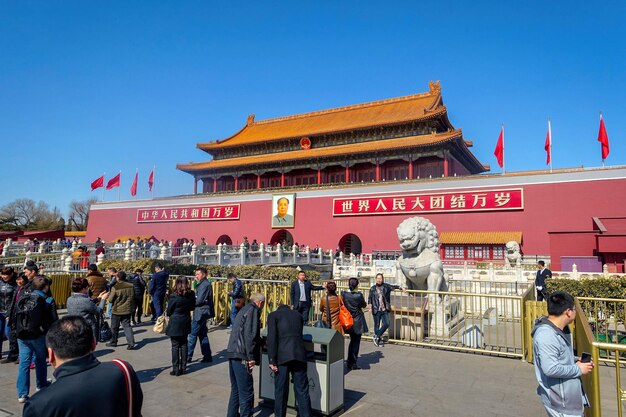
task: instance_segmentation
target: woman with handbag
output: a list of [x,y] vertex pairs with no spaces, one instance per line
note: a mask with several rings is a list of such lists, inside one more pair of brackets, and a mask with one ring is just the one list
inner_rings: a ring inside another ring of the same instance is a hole
[[325,296],[322,296],[319,309],[322,313],[322,321],[325,325],[326,328],[332,328],[344,336],[344,330],[339,319],[339,315],[341,304],[339,297],[336,292],[336,283],[332,281],[329,281],[326,286],[326,292]]
[[[67,312],[68,315],[78,315],[83,317],[89,324],[93,331],[96,342],[100,341],[100,330],[101,320],[105,306],[109,293],[105,292],[100,293],[96,298],[90,299],[89,290],[89,282],[86,278],[78,277],[73,280],[71,285],[73,294],[66,300]],[[95,303],[99,300],[99,304]]]
[[368,332],[368,329],[363,311],[367,304],[362,293],[358,289],[359,282],[357,278],[349,278],[349,291],[343,291],[342,296],[345,307],[349,312],[353,319],[353,326],[346,330],[350,337],[350,341],[348,349],[347,367],[352,370],[362,369],[357,364],[357,359],[359,351],[362,334]]
[[186,277],[182,276],[176,279],[175,285],[170,295],[165,315],[169,316],[169,323],[167,326],[166,334],[171,338],[172,370],[169,375],[178,376],[184,374],[186,369],[188,352],[187,341],[188,336],[191,332],[191,312],[193,312],[196,304],[195,293],[191,290],[191,286],[189,281]]

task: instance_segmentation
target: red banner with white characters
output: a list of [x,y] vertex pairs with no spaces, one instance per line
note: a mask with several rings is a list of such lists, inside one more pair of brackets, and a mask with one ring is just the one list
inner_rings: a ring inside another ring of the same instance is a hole
[[190,206],[188,207],[170,207],[139,209],[137,211],[137,223],[162,222],[208,221],[229,220],[238,220],[240,215],[240,204],[227,204],[225,205]]
[[383,215],[392,214],[427,213],[486,211],[511,210],[523,210],[523,189],[505,189],[503,190],[486,190],[449,193],[417,194],[382,196],[370,196],[358,198],[337,198],[333,200],[333,216]]

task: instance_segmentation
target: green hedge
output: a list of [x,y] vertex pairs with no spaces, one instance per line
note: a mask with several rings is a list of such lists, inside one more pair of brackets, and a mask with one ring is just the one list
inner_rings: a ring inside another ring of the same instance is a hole
[[[271,267],[255,265],[231,266],[209,265],[203,265],[207,270],[210,277],[226,277],[229,272],[235,273],[239,278],[286,281],[294,281],[297,275],[296,268],[286,267]],[[106,268],[113,267],[121,271],[131,272],[139,268],[146,273],[151,273],[155,264],[159,260],[149,259],[142,259],[137,261],[109,260],[103,262],[99,265],[99,269],[103,272]],[[164,262],[166,271],[172,275],[193,275],[197,265],[191,265],[171,264]],[[308,279],[312,281],[319,281],[320,275],[319,271],[310,270],[306,271]]]
[[626,298],[626,277],[620,278],[601,278],[576,280],[562,279],[548,279],[546,282],[547,291],[551,292],[559,290],[567,292],[576,297],[611,298],[618,299],[622,299]]

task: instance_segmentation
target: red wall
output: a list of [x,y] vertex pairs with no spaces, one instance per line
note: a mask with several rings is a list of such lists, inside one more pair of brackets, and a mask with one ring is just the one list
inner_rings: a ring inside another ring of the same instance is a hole
[[[519,185],[489,185],[485,189],[512,188],[524,188],[524,209],[517,211],[503,211],[456,213],[440,213],[423,215],[435,224],[439,232],[446,231],[523,231],[522,249],[526,255],[549,255],[551,251],[551,242],[548,231],[574,231],[588,229],[593,216],[602,217],[623,216],[626,205],[626,178],[608,180],[562,182]],[[203,236],[210,245],[214,243],[220,235],[228,234],[235,243],[241,243],[243,235],[261,242],[268,242],[277,229],[271,229],[271,194],[259,194],[260,201],[241,201],[241,213],[239,221],[220,221],[136,224],[137,207],[156,203],[164,205],[179,204],[180,200],[170,199],[142,202],[132,202],[134,208],[120,208],[102,209],[117,203],[105,203],[90,211],[87,241],[93,241],[99,236],[108,241],[120,235],[152,235],[169,240],[175,240],[180,237],[192,238],[197,242]],[[297,191],[296,206],[296,227],[289,230],[296,242],[313,247],[317,244],[325,250],[336,248],[343,235],[354,232],[361,240],[364,253],[377,249],[398,249],[396,230],[399,223],[410,215],[396,215],[341,217],[332,217],[332,200],[354,192],[354,188],[321,190],[322,193],[333,196],[305,198],[321,191]],[[589,247],[595,248],[595,242],[588,242],[587,237],[581,238],[569,234],[569,238],[555,238],[552,244],[553,259],[556,254],[571,255],[591,255]],[[191,197],[198,203],[211,204],[228,197],[204,195]],[[423,191],[423,182],[416,182],[411,192],[434,193],[438,190]],[[239,199],[249,199],[251,194],[232,195],[228,203],[237,203]],[[448,181],[442,180],[436,184],[443,192],[451,192]],[[365,195],[370,188],[363,186],[359,188]],[[463,180],[455,179],[454,184],[460,184]]]

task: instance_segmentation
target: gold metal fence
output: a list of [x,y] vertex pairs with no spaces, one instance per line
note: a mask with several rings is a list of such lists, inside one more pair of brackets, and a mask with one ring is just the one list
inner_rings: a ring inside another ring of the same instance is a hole
[[[449,350],[479,353],[487,353],[495,355],[522,358],[525,353],[525,346],[523,342],[523,296],[512,296],[488,294],[476,294],[455,292],[401,291],[392,292],[391,301],[389,336],[390,342],[419,346],[433,347]],[[313,292],[312,320],[322,316],[319,307],[324,291]],[[369,331],[364,338],[371,338],[374,329],[372,312],[364,312]],[[368,287],[361,290],[367,303],[370,291]],[[338,291],[347,290],[347,287],[339,286]]]
[[[584,352],[591,353],[593,361],[595,365],[594,369],[590,374],[582,376],[583,386],[591,407],[585,410],[586,417],[601,417],[600,387],[599,350],[594,344],[594,338],[587,318],[585,312],[581,307],[579,300],[575,298],[576,317],[574,323],[575,333],[573,334],[574,340],[574,344],[578,357]],[[620,411],[619,417],[622,416]]]
[[[626,300],[620,299],[579,297],[580,304],[588,319],[593,336],[593,340],[601,343],[626,344],[626,330],[625,326],[626,306]],[[613,361],[614,357],[614,350],[603,350],[600,350],[600,360]]]

